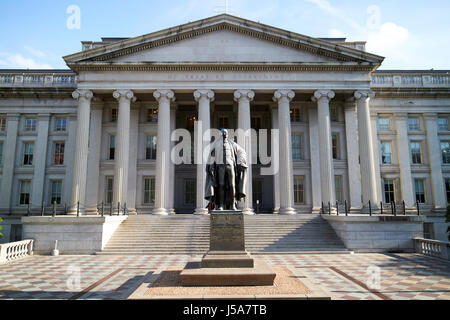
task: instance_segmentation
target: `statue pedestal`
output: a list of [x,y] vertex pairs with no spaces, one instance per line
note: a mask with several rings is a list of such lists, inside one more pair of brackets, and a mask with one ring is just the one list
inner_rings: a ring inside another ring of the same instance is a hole
[[197,261],[189,262],[181,273],[180,278],[183,285],[188,286],[210,285],[221,286],[242,285],[240,286],[272,285],[275,278],[275,274],[272,270],[264,261],[254,260],[251,256],[245,249],[245,240],[244,217],[242,211],[228,211],[212,211],[210,218],[210,250],[203,257],[201,262]]

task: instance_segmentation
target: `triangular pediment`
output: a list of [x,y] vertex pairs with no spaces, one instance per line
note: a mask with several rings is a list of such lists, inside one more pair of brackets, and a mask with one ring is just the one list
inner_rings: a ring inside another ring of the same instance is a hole
[[76,69],[76,65],[103,64],[131,65],[136,64],[190,64],[195,63],[216,64],[235,64],[239,63],[264,64],[291,64],[314,65],[361,64],[377,66],[381,64],[383,58],[366,52],[322,40],[293,33],[228,15],[220,15],[214,17],[138,37],[127,39],[64,57],[67,63],[71,68]]

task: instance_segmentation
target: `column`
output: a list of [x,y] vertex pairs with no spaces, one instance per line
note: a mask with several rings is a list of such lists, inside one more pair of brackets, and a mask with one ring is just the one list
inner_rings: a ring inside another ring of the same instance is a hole
[[356,91],[354,95],[357,106],[358,120],[358,129],[360,162],[363,207],[368,208],[368,202],[371,201],[372,208],[378,207],[377,188],[375,170],[375,164],[373,140],[371,126],[369,104],[370,98],[374,98],[374,93],[370,90],[364,90],[360,91]]
[[11,201],[14,172],[16,151],[17,138],[18,132],[18,128],[20,116],[19,114],[7,114],[6,135],[6,139],[3,146],[3,166],[1,184],[0,188],[1,190],[0,203],[0,207],[1,213],[9,214],[11,207]]
[[86,90],[75,90],[72,95],[74,99],[78,100],[77,117],[77,129],[75,147],[75,152],[73,165],[72,178],[71,200],[68,214],[77,214],[77,204],[80,203],[80,214],[85,214],[85,194],[86,186],[87,168],[88,152],[89,134],[90,112],[90,106],[93,95],[92,91]]
[[204,150],[209,146],[211,139],[209,132],[210,126],[210,103],[214,101],[214,92],[211,90],[198,90],[194,92],[194,97],[198,104],[198,117],[199,123],[196,139],[198,148],[197,153],[201,155],[201,159],[197,159],[197,161],[201,160],[201,163],[197,163],[197,174],[196,207],[195,214],[208,214],[207,203],[205,199],[206,160],[208,159],[204,159],[203,154]]
[[99,201],[98,196],[99,187],[100,165],[101,142],[102,130],[102,126],[103,104],[98,104],[92,103],[91,114],[91,121],[90,125],[89,144],[88,164],[87,173],[86,198],[86,214],[90,215],[94,215],[98,214],[97,205]]
[[384,200],[383,199],[383,195],[381,183],[381,177],[380,160],[381,158],[379,152],[378,126],[377,119],[377,113],[375,112],[371,114],[371,126],[372,132],[373,154],[375,161],[375,175],[376,185],[377,203],[379,203]]
[[43,196],[44,194],[44,188],[46,168],[48,135],[49,131],[49,126],[50,114],[39,114],[38,116],[37,139],[35,143],[34,156],[34,172],[33,176],[32,187],[31,204],[33,208],[39,208],[41,204],[45,200]]
[[129,161],[130,139],[130,113],[131,101],[135,101],[134,93],[130,90],[118,90],[113,93],[113,97],[118,100],[119,105],[118,112],[115,157],[114,184],[113,195],[113,204],[120,204],[121,207],[126,204],[128,192],[128,179]]
[[349,184],[350,204],[350,210],[360,210],[362,206],[361,199],[361,174],[360,170],[357,126],[356,105],[354,99],[352,98],[345,103],[345,124],[346,136],[347,158]]
[[447,204],[446,193],[444,184],[444,180],[442,175],[441,152],[438,133],[437,120],[437,113],[425,113],[425,122],[427,133],[427,142],[429,158],[429,163],[431,170],[431,183],[432,189],[433,205],[435,210],[442,210],[446,208]]
[[320,170],[319,140],[319,138],[317,107],[310,107],[308,111],[309,125],[310,146],[311,168],[311,182],[312,204],[312,213],[320,213],[321,207],[322,196],[321,195],[321,184],[316,182],[320,182],[321,173]]
[[408,134],[407,117],[407,113],[397,113],[395,114],[397,129],[397,141],[398,149],[399,163],[401,186],[402,195],[404,200],[407,207],[415,207],[415,202],[414,187],[412,178],[411,174],[411,170],[410,151]]
[[[175,214],[174,198],[175,196],[175,165],[173,161],[170,161],[170,185],[169,202],[170,214]],[[177,106],[172,104],[171,106],[170,113],[170,121],[171,125],[170,126],[171,134],[173,133],[176,128],[176,116]],[[171,148],[175,147],[176,142],[175,141],[171,141]]]
[[175,100],[175,96],[173,90],[158,90],[153,93],[154,98],[158,101],[159,105],[158,120],[157,145],[156,175],[155,184],[155,208],[152,214],[163,215],[168,215],[170,207],[169,195],[170,193],[170,184],[169,180],[170,174],[171,153],[170,146],[170,106],[171,102]]
[[[280,166],[279,155],[279,138],[277,141],[274,136],[275,135],[271,135],[271,151],[272,161],[278,161],[278,169],[273,176],[273,182],[274,210],[273,214],[278,214],[280,207],[280,179],[279,170]],[[272,130],[279,130],[278,106],[274,105],[271,109],[272,121]]]
[[138,146],[139,116],[139,106],[133,106],[130,111],[130,145],[129,156],[128,187],[128,191],[126,203],[128,208],[129,215],[137,215],[136,206],[137,168],[137,155],[139,150]]
[[73,168],[76,140],[77,120],[76,115],[77,114],[73,113],[68,115],[67,124],[68,132],[68,136],[66,141],[65,152],[65,156],[64,163],[65,161],[66,170],[63,191],[64,189],[64,204],[69,204],[69,206],[71,202],[72,184]]
[[330,202],[332,206],[335,202],[334,168],[333,165],[330,120],[329,107],[330,100],[335,97],[335,92],[328,90],[319,90],[314,93],[313,100],[317,102],[318,106],[318,121],[319,143],[320,171],[320,180],[322,200],[325,206],[328,206],[328,202]]
[[251,132],[251,119],[250,102],[253,101],[255,94],[252,90],[238,90],[234,92],[234,99],[238,104],[238,129],[242,130],[237,137],[237,141],[240,146],[244,148],[248,156],[248,165],[249,165],[247,174],[246,197],[241,205],[244,214],[250,215],[254,214],[253,208],[252,195],[252,155]]
[[278,120],[282,125],[279,131],[279,173],[280,195],[280,203],[279,214],[295,214],[294,205],[293,174],[292,149],[291,136],[290,104],[290,101],[295,97],[295,93],[291,90],[279,90],[274,93],[273,100],[278,103]]

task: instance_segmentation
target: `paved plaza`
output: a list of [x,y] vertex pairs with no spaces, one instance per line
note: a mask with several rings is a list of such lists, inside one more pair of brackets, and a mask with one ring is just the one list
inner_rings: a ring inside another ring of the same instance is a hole
[[[312,278],[331,293],[334,299],[355,300],[450,299],[450,262],[415,254],[323,254],[321,255],[264,255],[258,256],[274,266],[288,265],[292,268],[300,268],[302,273]],[[168,267],[184,266],[192,257],[187,255],[156,256],[34,256],[0,266],[0,299],[126,299],[139,285],[145,277]],[[380,272],[379,286],[373,281],[368,281],[369,276],[378,268]]]

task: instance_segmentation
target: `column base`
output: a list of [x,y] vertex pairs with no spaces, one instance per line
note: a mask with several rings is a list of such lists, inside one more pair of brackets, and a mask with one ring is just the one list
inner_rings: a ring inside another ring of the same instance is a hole
[[253,209],[251,208],[244,208],[242,211],[244,215],[255,215],[255,213]]
[[312,210],[312,214],[320,214],[321,212],[321,207],[314,207],[310,210]]
[[280,208],[278,214],[283,215],[295,215],[296,213],[296,211],[292,208]]
[[209,214],[208,209],[204,208],[196,208],[194,214],[195,215],[205,215]]
[[172,215],[176,215],[176,212],[174,208],[172,208],[169,210],[169,214]]
[[[98,210],[96,209],[98,208],[88,208],[85,210],[85,214],[88,215],[92,216],[93,215],[99,215],[102,213]],[[76,215],[76,212],[75,213]]]
[[274,208],[273,210],[273,214],[279,214],[279,208]]
[[163,208],[159,208],[152,211],[153,216],[154,215],[158,215],[165,216],[169,215],[169,211],[167,209]]
[[134,208],[129,208],[128,211],[128,215],[137,215],[137,210]]

